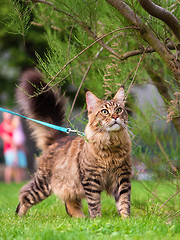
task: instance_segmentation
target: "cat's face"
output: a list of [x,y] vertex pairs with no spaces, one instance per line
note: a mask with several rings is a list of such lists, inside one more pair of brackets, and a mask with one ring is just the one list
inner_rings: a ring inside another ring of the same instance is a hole
[[102,100],[98,99],[95,95],[88,91],[86,94],[86,99],[88,112],[89,122],[88,124],[96,131],[98,130],[108,132],[113,132],[118,131],[126,126],[127,122],[127,113],[125,109],[124,96],[124,89],[120,88],[118,92],[116,94],[114,98],[108,101],[106,100]]

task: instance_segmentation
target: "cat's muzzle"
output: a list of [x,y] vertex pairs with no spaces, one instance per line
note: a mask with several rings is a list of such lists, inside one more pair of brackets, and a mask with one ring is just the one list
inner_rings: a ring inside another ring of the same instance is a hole
[[112,119],[112,120],[109,126],[107,127],[107,131],[117,131],[121,129],[122,127],[122,123],[119,118],[115,119]]

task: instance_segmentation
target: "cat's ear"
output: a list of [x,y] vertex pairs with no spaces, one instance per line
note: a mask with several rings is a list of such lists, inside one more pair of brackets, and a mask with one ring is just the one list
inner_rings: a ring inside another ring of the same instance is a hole
[[115,95],[113,99],[119,102],[122,102],[124,100],[125,96],[124,91],[124,87],[121,87]]
[[86,93],[86,99],[87,107],[88,111],[90,111],[94,109],[100,102],[100,98],[99,100],[94,94],[89,91],[87,92]]

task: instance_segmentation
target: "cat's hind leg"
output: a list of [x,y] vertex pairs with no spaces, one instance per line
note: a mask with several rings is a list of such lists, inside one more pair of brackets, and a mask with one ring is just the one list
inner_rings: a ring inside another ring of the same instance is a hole
[[67,214],[73,217],[77,218],[81,218],[85,217],[85,216],[81,210],[82,206],[81,201],[80,199],[75,199],[77,200],[69,200],[65,201],[65,205]]
[[51,187],[49,184],[49,178],[46,176],[41,176],[37,174],[38,175],[35,175],[33,180],[32,180],[26,185],[21,189],[19,199],[19,205],[17,206],[16,213],[17,214],[20,216],[21,216],[25,215],[28,210],[29,209],[33,206],[37,204],[45,199],[49,196],[51,195]]

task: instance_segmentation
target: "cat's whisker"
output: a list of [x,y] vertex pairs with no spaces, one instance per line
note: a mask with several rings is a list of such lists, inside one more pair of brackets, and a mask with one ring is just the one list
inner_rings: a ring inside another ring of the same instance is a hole
[[127,126],[127,127],[132,129],[134,127],[132,127],[128,125]]
[[137,146],[137,144],[134,140],[134,139],[136,136],[127,128],[128,126],[125,127],[125,128],[129,134],[132,142]]
[[136,136],[132,133],[133,132],[129,130],[129,126],[125,124],[121,121],[121,126],[125,129],[126,129],[129,134],[134,138]]

